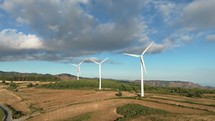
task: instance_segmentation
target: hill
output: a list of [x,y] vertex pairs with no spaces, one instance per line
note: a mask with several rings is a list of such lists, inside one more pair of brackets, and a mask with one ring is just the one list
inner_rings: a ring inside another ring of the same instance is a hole
[[[13,81],[50,81],[67,80],[76,80],[76,76],[69,74],[65,73],[56,75],[47,74],[29,73],[11,72],[6,72],[0,71],[0,80]],[[207,86],[205,87],[200,85],[196,83],[191,82],[177,81],[169,81],[151,80],[147,80],[143,83],[146,85],[156,87],[175,87],[192,88],[201,88],[214,89],[214,87],[211,87]],[[140,80],[136,80],[131,83],[135,84],[140,84]],[[97,80],[97,78],[92,78],[80,77],[80,79],[92,79]],[[121,80],[107,79],[106,80],[120,81]],[[129,81],[128,83],[130,83]]]
[[62,80],[76,80],[76,76],[65,73],[56,75],[55,76],[61,79]]
[[[191,82],[179,81],[169,81],[153,80],[148,80],[144,81],[144,84],[149,86],[158,87],[175,87],[190,88],[214,88],[212,87],[207,87],[209,86],[205,87],[200,85],[196,83]],[[133,81],[133,83],[138,84],[140,84],[140,80],[137,80]]]
[[13,81],[55,81],[60,80],[59,78],[50,74],[44,74],[32,73],[28,73],[12,72],[6,72],[0,71],[0,80]]

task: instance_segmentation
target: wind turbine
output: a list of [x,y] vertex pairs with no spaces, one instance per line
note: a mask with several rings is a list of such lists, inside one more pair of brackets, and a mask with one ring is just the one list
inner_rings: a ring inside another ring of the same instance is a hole
[[141,71],[141,97],[144,97],[144,86],[143,73],[143,67],[146,73],[146,69],[144,61],[144,57],[143,56],[146,52],[151,46],[153,43],[153,41],[142,53],[141,55],[132,54],[124,53],[126,55],[134,57],[140,58],[141,65],[140,63]]
[[93,59],[90,59],[90,60],[99,65],[99,90],[101,90],[101,75],[102,77],[101,67],[102,63],[106,61],[108,58],[104,59],[103,61],[99,62]]
[[77,80],[79,80],[80,72],[81,74],[80,65],[86,60],[81,61],[79,64],[70,64],[77,67]]

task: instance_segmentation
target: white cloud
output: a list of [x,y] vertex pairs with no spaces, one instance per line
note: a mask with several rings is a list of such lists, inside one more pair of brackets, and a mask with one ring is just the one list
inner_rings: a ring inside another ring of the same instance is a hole
[[163,4],[159,5],[159,8],[164,17],[166,17],[170,16],[170,14],[175,10],[173,9],[177,6],[173,3],[167,2],[169,3],[161,3]]
[[205,38],[209,41],[214,41],[215,43],[215,34],[211,34],[213,35],[209,35]]
[[18,32],[14,29],[5,29],[1,31],[0,32],[0,41],[1,45],[0,46],[5,48],[20,49],[39,49],[43,48],[43,43],[36,35],[30,34],[27,35],[21,32]]
[[[166,25],[168,20],[172,19],[176,14],[175,10],[178,6],[173,2],[153,2],[155,0],[124,0],[120,1],[116,0],[100,0],[96,1],[86,0],[29,0],[25,1],[21,0],[6,0],[0,3],[0,8],[20,25],[26,26],[36,33],[40,38],[33,34],[28,35],[14,30],[9,30],[13,36],[3,35],[8,41],[4,41],[2,47],[6,47],[14,49],[26,50],[24,51],[19,51],[19,53],[13,52],[13,55],[20,54],[17,58],[37,59],[46,60],[59,60],[70,59],[70,57],[74,57],[94,54],[104,52],[117,52],[122,50],[136,52],[141,52],[148,43],[152,41],[150,37],[160,33],[162,28],[157,19],[153,20],[155,26],[151,27],[150,23],[146,23],[146,19],[153,13],[152,8],[156,10],[158,14],[163,14],[158,18],[165,19],[163,24]],[[152,53],[157,53],[162,52],[167,49],[175,47],[176,45],[175,41],[169,41],[176,39],[170,37],[161,35],[163,38],[156,38],[160,44],[155,44],[150,51]],[[145,7],[151,3],[155,3],[156,8],[149,6],[149,12],[147,17],[142,13],[146,11]],[[182,41],[190,41],[189,34],[181,34],[181,38],[177,36]],[[164,33],[169,35],[169,32],[165,33],[165,29],[161,31]],[[39,51],[32,51],[32,49],[38,49]],[[31,51],[29,55],[27,49]],[[162,39],[164,38],[171,38],[169,39]],[[8,59],[12,58],[11,55]],[[158,24],[158,30],[156,27]],[[125,48],[131,48],[128,50]]]
[[93,54],[98,52],[115,51],[119,49],[125,48],[130,46],[134,42],[139,40],[144,24],[141,24],[143,20],[141,18],[142,1],[140,0],[132,1],[128,0],[118,1],[111,1],[101,0],[97,1],[81,0],[68,0],[64,1],[58,0],[30,0],[26,1],[20,0],[11,0],[5,1],[0,6],[4,10],[12,17],[16,19],[16,21],[20,23],[28,26],[44,40],[44,46],[47,48],[58,51],[59,50],[67,55],[74,56],[80,55]]
[[193,27],[197,29],[210,28],[215,28],[215,17],[214,13],[215,9],[215,0],[195,0],[186,6],[183,10],[182,22],[186,25],[185,26],[193,28]]
[[193,38],[188,35],[184,35],[182,36],[180,37],[182,38],[178,38],[182,40],[180,41],[186,42],[186,43],[191,41],[192,39]]

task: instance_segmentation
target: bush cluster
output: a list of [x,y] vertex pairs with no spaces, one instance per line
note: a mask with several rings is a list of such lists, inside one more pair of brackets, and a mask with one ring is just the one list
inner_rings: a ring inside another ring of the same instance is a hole
[[122,96],[123,95],[121,91],[118,91],[116,94],[116,96]]
[[29,88],[35,86],[31,83],[30,83],[26,86]]
[[10,83],[10,85],[9,85],[12,89],[16,89],[17,88],[17,84],[15,83]]

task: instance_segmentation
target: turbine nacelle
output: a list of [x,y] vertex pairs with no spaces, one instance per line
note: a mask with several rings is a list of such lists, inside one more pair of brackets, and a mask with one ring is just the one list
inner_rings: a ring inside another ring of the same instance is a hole
[[105,59],[100,62],[99,62],[94,59],[89,59],[92,61],[97,64],[101,64],[107,60],[108,59],[110,58],[107,58]]

